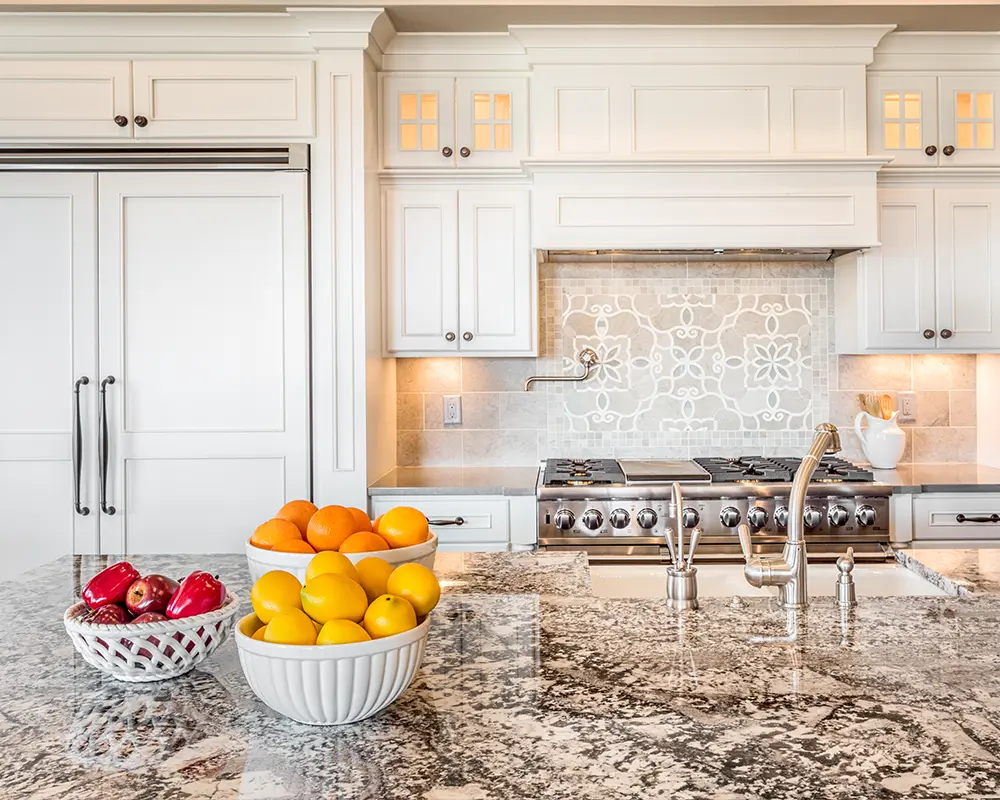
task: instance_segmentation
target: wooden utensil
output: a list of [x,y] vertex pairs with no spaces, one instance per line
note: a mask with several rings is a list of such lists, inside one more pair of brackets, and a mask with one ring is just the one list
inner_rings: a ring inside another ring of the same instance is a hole
[[893,410],[891,397],[887,394],[882,394],[879,398],[880,410],[882,418],[888,420],[892,415]]

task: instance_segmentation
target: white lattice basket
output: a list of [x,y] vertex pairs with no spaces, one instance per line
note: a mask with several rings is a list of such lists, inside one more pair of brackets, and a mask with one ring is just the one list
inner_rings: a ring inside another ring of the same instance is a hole
[[64,625],[76,649],[89,664],[119,680],[130,682],[152,682],[177,677],[192,670],[220,646],[230,635],[238,608],[238,598],[229,592],[225,603],[220,609],[206,614],[158,622],[135,624],[93,624],[82,621],[89,611],[83,601],[72,606],[64,614]]

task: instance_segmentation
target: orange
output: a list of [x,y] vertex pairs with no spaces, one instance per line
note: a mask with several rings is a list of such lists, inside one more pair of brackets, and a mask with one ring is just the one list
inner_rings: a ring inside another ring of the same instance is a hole
[[379,523],[379,535],[388,542],[392,548],[398,548],[415,545],[425,542],[429,536],[429,530],[427,518],[419,510],[408,507],[397,507],[385,513]]
[[283,552],[294,553],[315,554],[315,551],[309,543],[300,539],[283,541],[271,548],[272,552]]
[[280,542],[292,540],[301,540],[302,536],[295,524],[283,519],[274,518],[258,526],[254,533],[250,538],[251,545],[264,549],[271,549]]
[[365,531],[372,532],[372,523],[365,511],[355,507],[348,507],[347,510],[353,517],[355,521],[355,531]]
[[306,537],[308,541],[317,551],[326,550],[338,550],[343,541],[355,531],[355,521],[353,516],[345,507],[333,505],[324,507],[315,512],[308,523]]
[[364,615],[364,628],[373,639],[377,639],[401,633],[416,627],[417,623],[415,611],[410,603],[401,597],[386,594],[381,596],[371,603]]
[[334,619],[346,619],[359,623],[364,617],[368,602],[364,589],[357,583],[341,575],[333,573],[324,573],[307,582],[301,591],[302,609],[316,622],[324,624]]
[[355,566],[347,556],[335,551],[323,551],[310,560],[306,570],[306,582],[310,581],[317,576],[324,573],[334,573],[342,575],[356,582],[360,582],[360,576]]
[[377,534],[379,534],[379,526],[385,514],[381,514],[372,521],[372,531]]
[[399,565],[390,575],[386,584],[386,593],[404,598],[410,602],[418,616],[425,616],[436,606],[440,598],[441,592],[440,585],[434,573],[426,567],[420,564],[411,562]]
[[265,641],[264,637],[266,632],[267,626],[263,624],[252,636],[253,640]]
[[291,609],[302,609],[300,594],[301,585],[295,576],[282,570],[273,570],[266,573],[254,583],[251,593],[251,601],[254,611],[262,623],[269,624],[278,613]]
[[355,564],[356,569],[360,577],[360,583],[364,589],[370,602],[386,592],[387,581],[394,567],[382,558],[373,556],[362,559]]
[[361,553],[382,551],[386,551],[390,549],[389,544],[380,536],[376,534],[364,531],[359,531],[348,537],[341,545],[339,549],[340,553]]
[[312,620],[300,609],[293,608],[278,613],[265,628],[264,641],[273,643],[310,646],[316,644],[317,631]]
[[336,619],[324,624],[317,638],[316,645],[329,645],[353,643],[371,640],[371,636],[357,623],[348,620]]
[[276,518],[284,519],[291,522],[296,525],[303,537],[306,535],[307,527],[309,521],[313,514],[318,510],[316,505],[307,500],[294,500],[285,504],[276,514]]

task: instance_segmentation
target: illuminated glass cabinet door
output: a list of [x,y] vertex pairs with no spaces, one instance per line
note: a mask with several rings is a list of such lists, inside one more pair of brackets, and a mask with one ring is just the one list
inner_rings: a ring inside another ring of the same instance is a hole
[[998,146],[997,105],[1000,100],[1000,77],[975,77],[939,78],[939,102],[941,118],[941,166],[991,166],[1000,165],[1000,146]]
[[457,140],[458,168],[519,167],[521,161],[527,154],[527,82],[523,78],[481,78],[460,78],[456,81],[458,133]]
[[455,137],[455,79],[415,76],[396,77],[387,75],[383,83],[383,163],[386,168],[401,167],[454,168],[458,153]]
[[930,76],[870,76],[868,83],[868,99],[869,153],[893,157],[890,166],[936,166],[947,161],[941,158],[942,142],[938,141],[938,108],[936,80]]

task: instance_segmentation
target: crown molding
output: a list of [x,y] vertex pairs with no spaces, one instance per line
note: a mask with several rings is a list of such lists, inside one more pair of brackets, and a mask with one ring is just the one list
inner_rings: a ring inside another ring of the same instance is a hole
[[948,187],[960,188],[964,186],[985,184],[995,187],[1000,183],[1000,167],[891,167],[879,171],[877,178],[878,187],[912,186],[937,187],[943,188]]
[[384,70],[453,71],[524,71],[530,68],[524,46],[508,33],[483,32],[479,33],[403,33],[396,36],[385,51]]
[[891,158],[879,156],[859,156],[844,158],[761,158],[755,159],[737,158],[615,159],[526,158],[521,162],[527,173],[655,173],[659,172],[680,173],[736,173],[766,173],[806,171],[813,172],[875,172],[890,162]]
[[875,57],[870,67],[870,71],[899,71],[936,73],[954,71],[1000,70],[1000,33],[990,32],[958,32],[948,33],[926,32],[890,33],[880,42],[875,52]]

